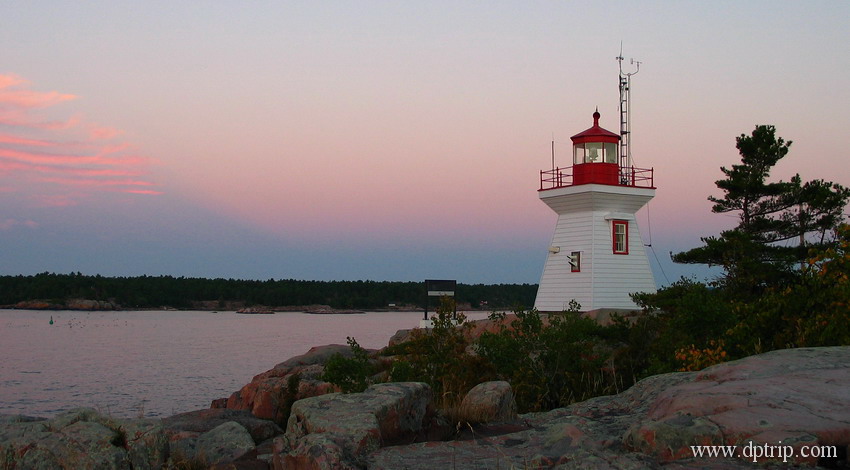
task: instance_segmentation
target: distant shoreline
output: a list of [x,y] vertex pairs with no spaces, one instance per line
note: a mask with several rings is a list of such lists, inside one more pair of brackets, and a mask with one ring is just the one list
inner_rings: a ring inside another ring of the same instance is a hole
[[398,306],[369,309],[365,310],[361,309],[335,308],[328,305],[306,305],[278,306],[270,307],[257,305],[248,307],[231,303],[221,305],[217,302],[197,302],[187,308],[177,308],[169,306],[151,307],[123,307],[112,302],[86,299],[73,299],[61,303],[53,301],[37,300],[22,301],[12,305],[0,305],[0,309],[18,310],[61,311],[207,311],[211,312],[228,311],[249,315],[256,314],[271,314],[281,312],[301,312],[309,314],[362,314],[368,312],[415,312],[422,311],[422,307],[414,306]]

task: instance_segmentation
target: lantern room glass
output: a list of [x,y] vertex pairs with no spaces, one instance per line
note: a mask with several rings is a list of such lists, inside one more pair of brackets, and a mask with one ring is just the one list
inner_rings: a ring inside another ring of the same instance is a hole
[[618,145],[615,143],[604,143],[605,163],[618,163],[617,159],[618,155]]
[[616,143],[588,142],[574,145],[574,164],[593,163],[618,163],[618,146]]

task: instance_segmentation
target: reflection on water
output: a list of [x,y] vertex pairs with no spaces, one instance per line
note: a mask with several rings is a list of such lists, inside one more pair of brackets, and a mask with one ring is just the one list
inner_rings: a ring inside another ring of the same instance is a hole
[[[347,336],[353,336],[365,348],[382,348],[397,330],[417,326],[422,314],[415,312],[386,312],[349,315],[312,315],[300,313],[279,313],[272,315],[255,315],[186,311],[143,311],[97,312],[0,310],[0,413],[48,416],[79,406],[93,407],[118,417],[163,416],[208,407],[213,399],[229,396],[256,375],[293,356],[304,353],[312,346],[336,343],[345,344]],[[472,319],[485,318],[486,311],[467,314]]]

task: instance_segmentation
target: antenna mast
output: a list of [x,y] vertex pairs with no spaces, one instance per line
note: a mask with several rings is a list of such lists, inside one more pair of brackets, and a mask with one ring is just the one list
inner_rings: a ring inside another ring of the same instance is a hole
[[630,63],[636,66],[634,71],[629,73],[624,73],[623,69],[623,65],[622,42],[620,54],[616,58],[619,64],[619,83],[620,101],[619,105],[620,113],[620,133],[621,137],[620,146],[620,178],[622,184],[628,184],[629,179],[628,174],[628,169],[633,165],[631,156],[630,145],[630,125],[629,121],[630,107],[630,82],[631,76],[638,73],[641,62],[630,59]]

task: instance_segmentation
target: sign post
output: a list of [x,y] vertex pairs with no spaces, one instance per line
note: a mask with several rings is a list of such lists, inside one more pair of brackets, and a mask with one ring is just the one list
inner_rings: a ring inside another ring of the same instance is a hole
[[424,313],[424,321],[428,321],[428,308],[431,297],[440,297],[445,296],[454,297],[457,284],[457,280],[443,280],[425,279],[425,285],[426,295]]

